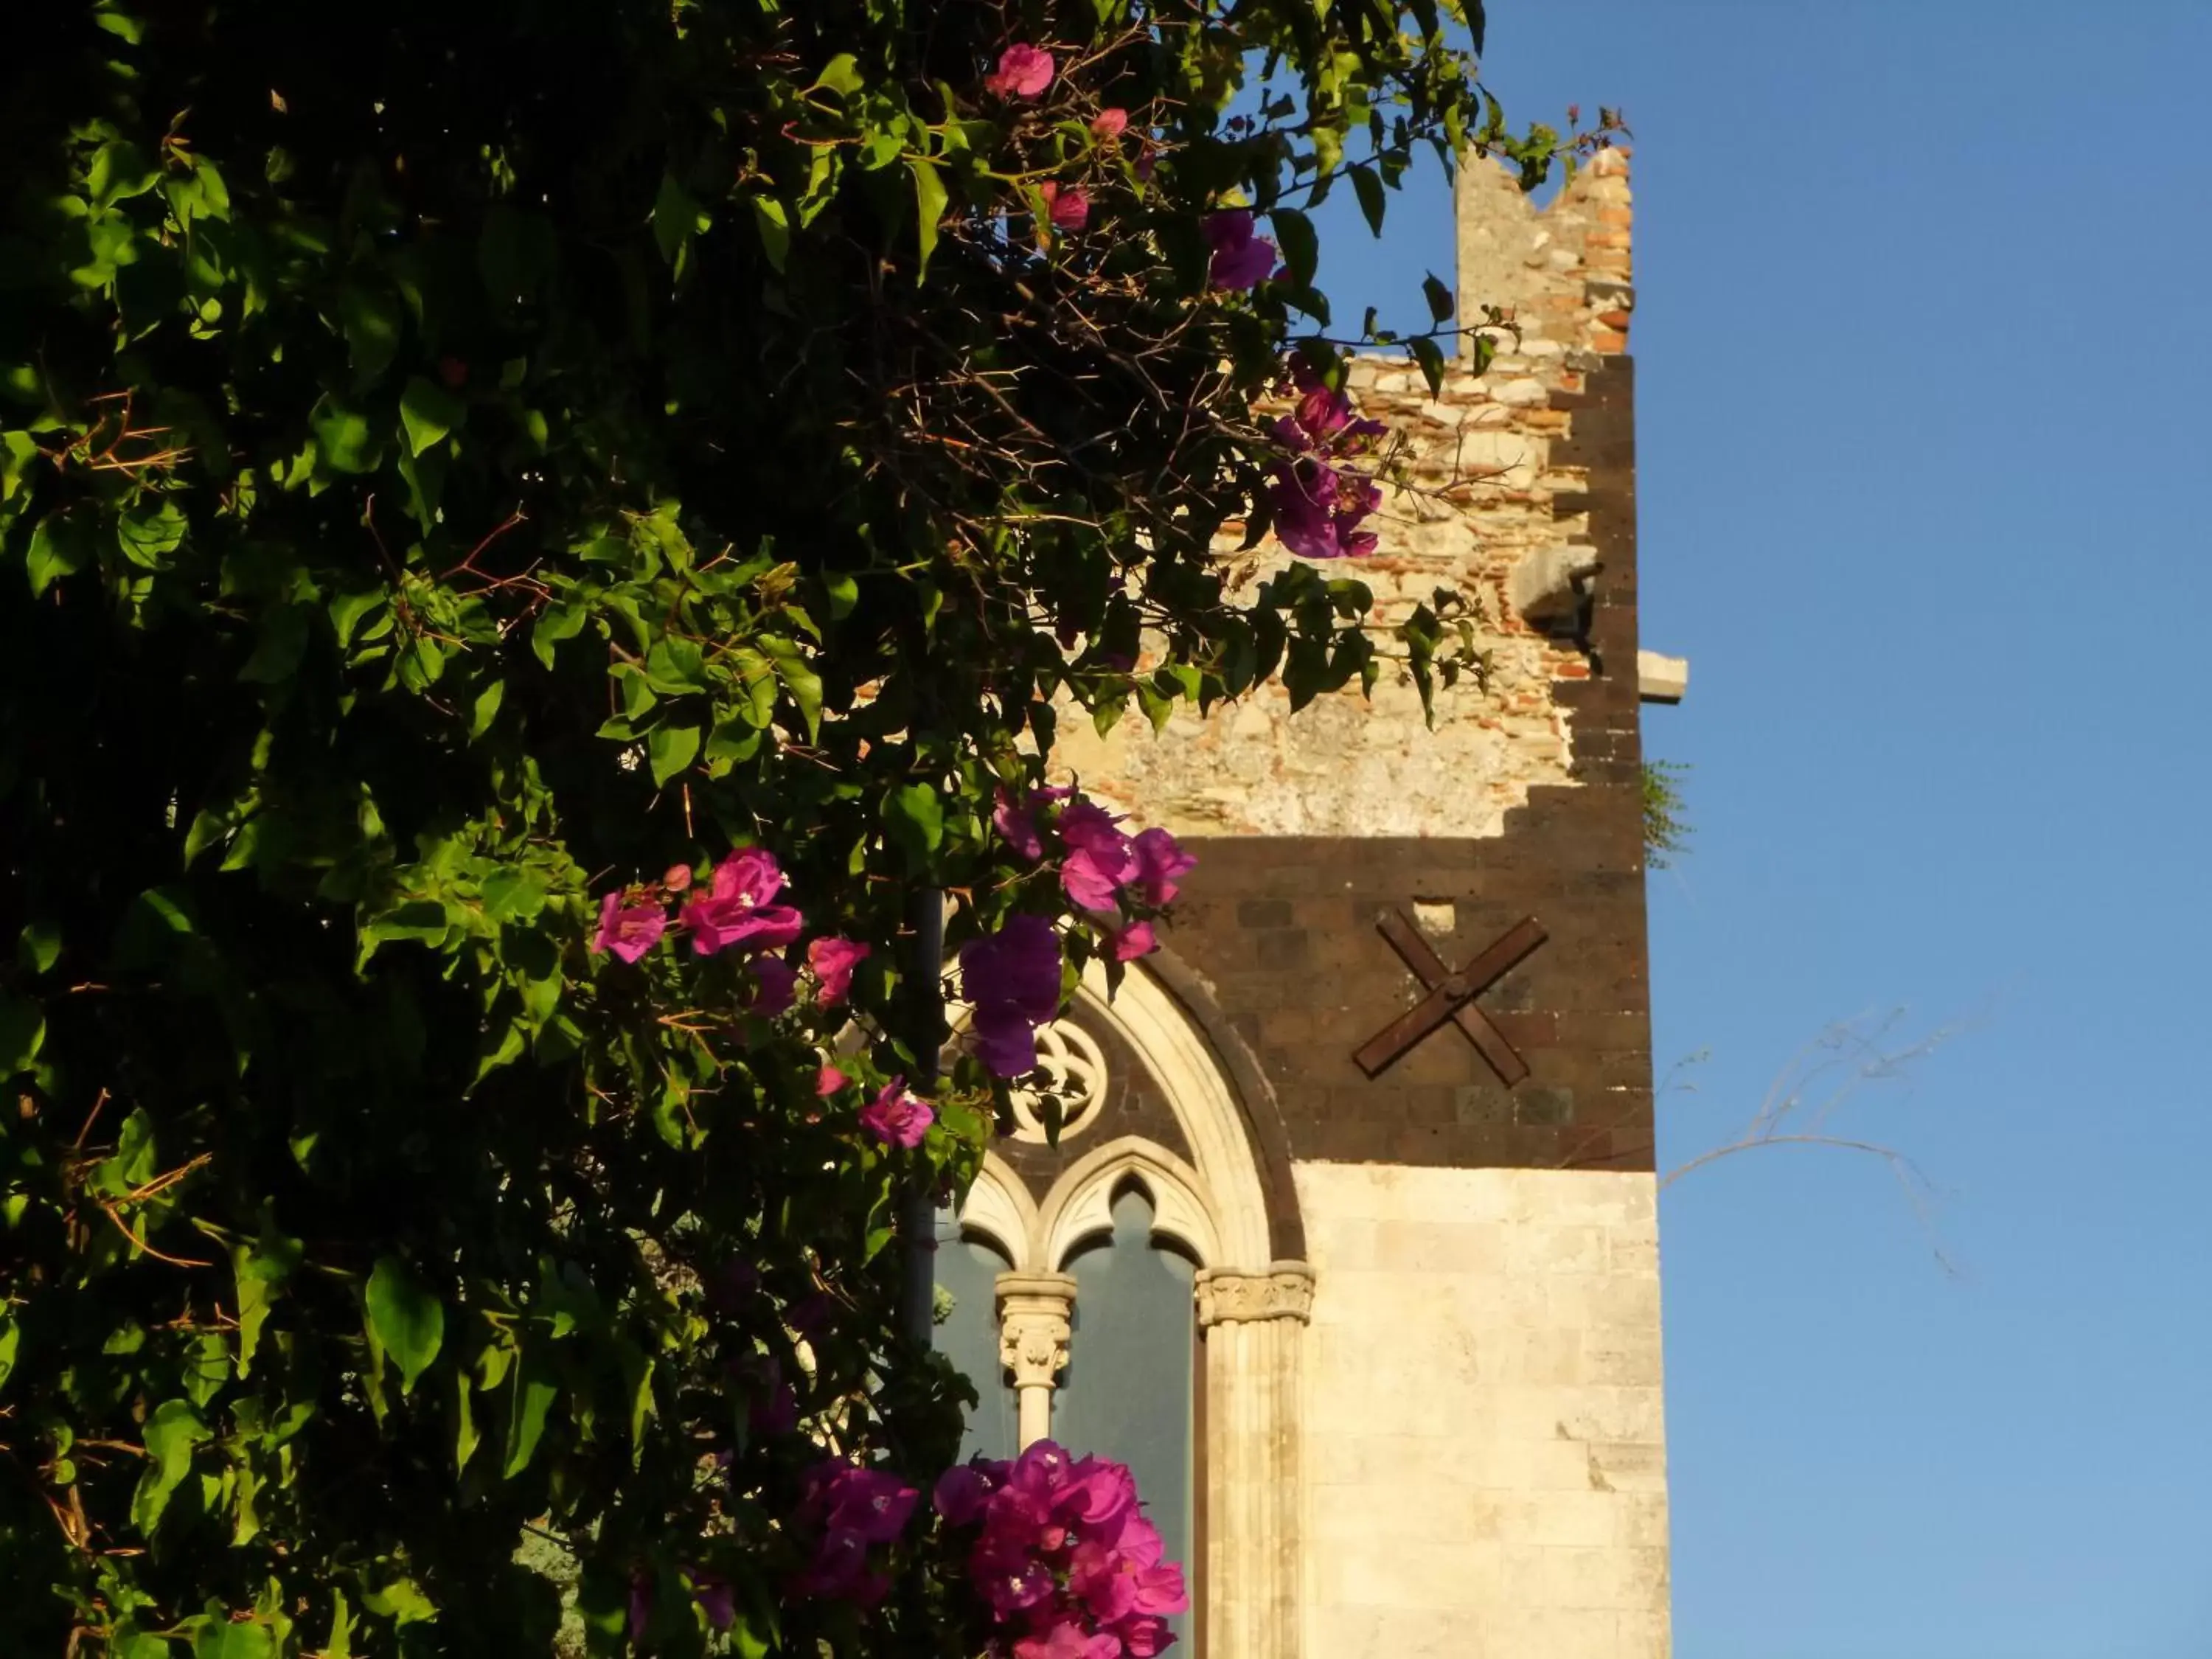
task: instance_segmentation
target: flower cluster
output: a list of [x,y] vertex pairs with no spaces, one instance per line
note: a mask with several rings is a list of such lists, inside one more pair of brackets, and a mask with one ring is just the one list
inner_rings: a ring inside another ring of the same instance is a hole
[[1230,209],[1211,213],[1204,222],[1204,232],[1210,249],[1208,279],[1213,288],[1246,290],[1269,278],[1278,269],[1275,245],[1256,234],[1253,213],[1245,209]]
[[1039,1441],[1012,1462],[982,1459],[950,1470],[939,1480],[932,1501],[949,1529],[975,1532],[967,1547],[969,1574],[989,1610],[995,1632],[990,1650],[994,1659],[1148,1659],[1176,1639],[1165,1620],[1190,1605],[1179,1565],[1164,1561],[1161,1535],[1142,1513],[1128,1468],[1098,1457],[1077,1460],[1051,1441]]
[[1387,428],[1378,421],[1356,418],[1349,399],[1342,390],[1329,387],[1302,358],[1291,366],[1292,388],[1298,394],[1291,413],[1274,421],[1271,430],[1286,454],[1273,468],[1269,492],[1275,534],[1295,556],[1316,559],[1365,556],[1375,550],[1376,536],[1358,527],[1381,504],[1381,491],[1370,475],[1343,466],[1343,461],[1369,453]]
[[[1062,852],[1058,874],[1064,893],[1109,937],[1116,960],[1129,961],[1158,948],[1151,921],[1127,914],[1133,904],[1155,912],[1172,902],[1195,861],[1165,829],[1147,829],[1132,838],[1117,827],[1122,819],[1065,788],[1046,788],[1018,801],[1002,787],[998,793],[993,822],[1004,841],[1024,857],[1042,860],[1048,852],[1043,827],[1055,834]],[[1056,805],[1058,812],[1041,829],[1039,812]]]
[[[678,864],[657,883],[617,890],[605,896],[591,949],[633,965],[658,943],[672,925],[669,906],[680,904],[672,922],[689,934],[698,957],[736,951],[751,975],[742,1006],[749,1012],[771,1018],[788,1010],[795,1000],[798,973],[780,953],[793,944],[805,928],[805,917],[795,907],[773,902],[786,882],[777,860],[765,849],[748,848],[732,853],[707,873]],[[836,1007],[848,999],[854,969],[872,954],[870,945],[826,934],[810,942],[805,955],[818,1007]]]
[[890,1580],[871,1558],[871,1548],[896,1540],[916,1507],[920,1492],[890,1473],[833,1460],[817,1465],[808,1474],[797,1517],[799,1526],[817,1534],[812,1558],[793,1586],[799,1594],[872,1606],[888,1591]]
[[960,951],[961,996],[970,1007],[970,1030],[979,1057],[994,1075],[1002,1078],[1019,1077],[1036,1066],[1035,1030],[1057,1015],[1061,994],[1061,956],[1059,940],[1049,923],[1039,916],[1023,915],[1010,918],[997,934],[963,945]]

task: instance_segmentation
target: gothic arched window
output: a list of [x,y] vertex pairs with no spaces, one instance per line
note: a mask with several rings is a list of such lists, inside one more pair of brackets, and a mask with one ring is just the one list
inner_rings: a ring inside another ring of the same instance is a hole
[[1003,1456],[1042,1437],[1131,1464],[1149,1512],[1193,1589],[1194,1611],[1178,1624],[1207,1659],[1297,1659],[1300,1483],[1297,1422],[1299,1358],[1312,1278],[1301,1262],[1270,1261],[1272,1223],[1247,1122],[1220,1060],[1182,1006],[1145,972],[1131,971],[1110,1004],[1095,969],[1066,1018],[1039,1032],[1040,1067],[1049,1089],[1015,1093],[1013,1132],[996,1144],[957,1217],[940,1219],[938,1284],[952,1299],[938,1340],[983,1399],[967,1437],[969,1449]]

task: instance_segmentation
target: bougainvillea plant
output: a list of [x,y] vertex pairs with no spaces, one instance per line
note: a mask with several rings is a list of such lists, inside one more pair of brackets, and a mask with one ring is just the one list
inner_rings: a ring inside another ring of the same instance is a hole
[[[64,0],[13,16],[0,92],[0,1623],[9,1652],[144,1659],[617,1652],[1143,1654],[1180,1591],[1102,1466],[983,1471],[973,1514],[915,1515],[957,1449],[964,1390],[911,1320],[900,1226],[967,1181],[1033,1042],[1086,964],[1141,957],[1189,855],[1044,782],[1055,719],[1169,718],[1280,678],[1301,702],[1379,672],[1365,588],[1330,563],[1232,592],[1218,547],[1268,532],[1315,560],[1362,551],[1371,434],[1342,398],[1332,341],[1308,209],[1340,185],[1376,219],[1418,147],[1504,155],[1532,186],[1580,141],[1510,133],[1473,78],[1480,17],[1449,0],[397,0],[353,9],[234,0]],[[1022,1549],[1038,1614],[1006,1621],[975,1575]],[[1420,612],[1396,632],[1425,686],[1442,630]],[[1451,331],[1443,303],[1413,352],[1437,374]],[[1005,1518],[1068,1503],[1081,1526]],[[971,1012],[947,1046],[946,988]]]

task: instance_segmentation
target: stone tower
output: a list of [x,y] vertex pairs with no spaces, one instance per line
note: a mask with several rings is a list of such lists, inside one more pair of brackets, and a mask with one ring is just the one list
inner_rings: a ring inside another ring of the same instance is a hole
[[1458,185],[1461,314],[1502,306],[1517,325],[1484,375],[1458,369],[1434,400],[1408,362],[1363,358],[1352,374],[1358,402],[1411,441],[1414,489],[1393,491],[1378,519],[1382,550],[1356,570],[1389,608],[1453,586],[1475,600],[1491,668],[1485,684],[1442,691],[1431,732],[1409,685],[1325,699],[1292,720],[1279,691],[1154,736],[1138,721],[1067,744],[1054,763],[1134,822],[1175,830],[1200,860],[1158,953],[1109,1002],[1091,986],[1045,1050],[1079,1101],[1055,1148],[1033,1133],[995,1155],[958,1225],[994,1253],[1000,1360],[1029,1428],[1050,1421],[1055,1390],[1106,1438],[1121,1432],[1080,1382],[1105,1376],[1106,1328],[1134,1330],[1136,1302],[1083,1249],[1134,1227],[1182,1261],[1188,1347],[1188,1512],[1176,1518],[1199,1599],[1185,1635],[1209,1659],[1663,1659],[1668,1650],[1667,1522],[1642,823],[1640,697],[1678,695],[1638,644],[1628,182],[1624,153],[1604,153],[1544,210],[1488,163],[1468,167]]

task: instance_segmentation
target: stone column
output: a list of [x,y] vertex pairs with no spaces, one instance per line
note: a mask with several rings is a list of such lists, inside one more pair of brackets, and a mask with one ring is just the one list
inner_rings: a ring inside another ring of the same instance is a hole
[[1313,1273],[1304,1262],[1276,1262],[1262,1272],[1207,1268],[1197,1278],[1198,1316],[1206,1333],[1206,1443],[1205,1449],[1206,1568],[1204,1588],[1208,1659],[1298,1659],[1302,1650],[1303,1494],[1301,1433],[1302,1344],[1312,1304]]
[[1051,1398],[1058,1372],[1066,1365],[1076,1281],[1066,1273],[1000,1273],[995,1283],[1000,1320],[1000,1361],[1012,1375],[1018,1399],[1019,1445],[1023,1449],[1050,1434]]

